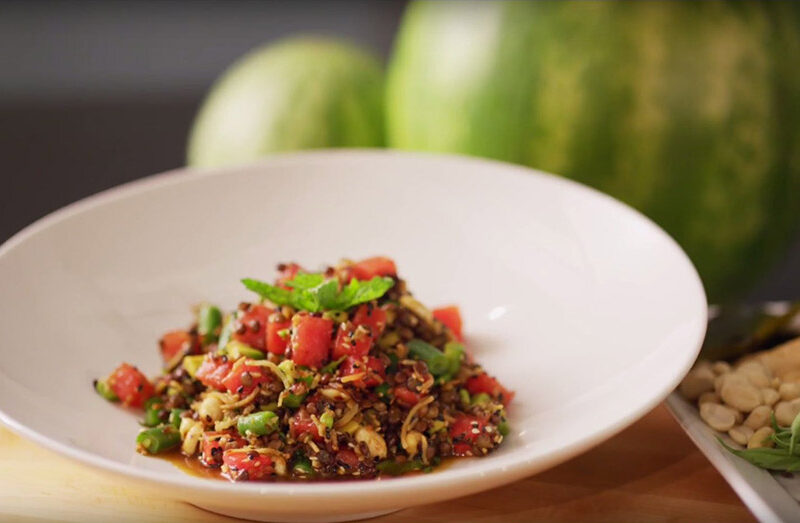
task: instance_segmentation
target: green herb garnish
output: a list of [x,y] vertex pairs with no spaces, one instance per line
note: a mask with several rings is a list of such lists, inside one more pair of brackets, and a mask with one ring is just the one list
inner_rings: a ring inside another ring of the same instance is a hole
[[788,453],[788,448],[767,448],[765,447],[741,450],[733,448],[726,444],[722,439],[718,438],[721,444],[730,452],[761,468],[772,470],[792,472],[800,470],[800,456]]
[[750,463],[761,468],[778,471],[795,472],[800,471],[800,449],[796,446],[798,434],[800,434],[800,415],[796,416],[790,427],[779,427],[773,413],[771,422],[774,432],[769,438],[776,444],[776,448],[770,448],[764,447],[740,450],[731,447],[718,437],[719,442],[729,451],[735,455],[744,459]]
[[293,279],[286,282],[287,289],[275,286],[262,281],[246,278],[241,280],[245,287],[278,306],[287,305],[299,310],[304,310],[312,313],[327,310],[346,310],[363,303],[377,299],[384,295],[395,283],[392,278],[377,276],[368,281],[352,280],[340,290],[339,283],[336,279],[326,279],[322,273],[298,273]]
[[797,415],[793,421],[790,428],[790,441],[788,450],[790,454],[795,454],[794,450],[795,451],[798,433],[800,432],[800,415]]

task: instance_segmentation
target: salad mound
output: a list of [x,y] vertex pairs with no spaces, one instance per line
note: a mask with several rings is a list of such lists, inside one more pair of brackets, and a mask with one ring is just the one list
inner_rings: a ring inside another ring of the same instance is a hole
[[94,381],[97,392],[106,399],[144,410],[143,429],[136,438],[137,450],[145,454],[180,452],[231,480],[368,478],[430,470],[447,457],[484,456],[498,447],[507,434],[506,409],[514,395],[476,364],[463,345],[460,311],[455,305],[431,310],[412,297],[391,259],[378,257],[355,262],[346,260],[319,273],[307,272],[295,263],[278,265],[279,278],[273,283],[247,278],[241,282],[259,297],[224,316],[217,306],[205,304],[196,308],[196,322],[188,329],[165,333],[159,343],[165,371],[151,381],[134,366],[124,362],[105,379]]

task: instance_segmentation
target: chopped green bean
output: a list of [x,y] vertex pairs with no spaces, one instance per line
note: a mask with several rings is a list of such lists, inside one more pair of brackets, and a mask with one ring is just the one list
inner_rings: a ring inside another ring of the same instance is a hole
[[297,473],[307,476],[312,476],[316,473],[309,458],[305,456],[300,455],[295,458],[293,465],[293,470]]
[[174,408],[170,412],[169,418],[168,419],[168,423],[176,428],[180,428],[182,413],[186,411],[186,409]]
[[138,434],[136,441],[138,448],[150,454],[155,454],[177,447],[180,443],[181,439],[179,430],[170,425],[166,425],[144,430]]
[[279,376],[281,380],[287,388],[293,384],[294,384],[296,377],[298,374],[297,372],[298,368],[291,359],[285,359],[277,365],[277,368],[283,376]]
[[450,368],[450,362],[443,352],[431,345],[419,339],[413,339],[406,344],[409,350],[409,354],[413,357],[422,360],[427,364],[428,368],[433,375],[438,377],[447,373]]
[[209,344],[218,341],[218,333],[222,324],[222,314],[219,308],[213,305],[208,304],[204,304],[199,307],[197,318],[197,332],[201,337],[204,344]]
[[458,342],[448,342],[444,348],[444,353],[447,358],[449,363],[448,374],[451,378],[457,374],[460,369],[465,352],[464,346]]
[[507,421],[503,420],[504,421],[501,421],[497,428],[499,433],[503,436],[507,436],[510,432],[510,427]]
[[306,396],[306,394],[300,394],[300,395],[289,393],[283,398],[282,405],[283,407],[292,408],[299,408]]
[[271,402],[269,403],[261,406],[261,410],[264,411],[270,411],[274,412],[278,409],[278,405],[277,402]]
[[457,375],[461,367],[465,352],[464,346],[458,342],[452,341],[445,344],[443,353],[447,359],[448,363],[448,370],[437,378],[436,382],[440,384],[450,381]]
[[98,394],[106,400],[114,402],[119,401],[118,397],[106,380],[96,380],[94,384],[95,389]]
[[156,396],[149,399],[144,403],[145,415],[142,424],[148,427],[154,427],[160,425],[162,421],[161,418],[161,413],[164,409],[162,399]]
[[469,392],[465,389],[459,389],[459,398],[462,405],[465,408],[471,405],[471,401]]
[[240,417],[237,424],[237,428],[239,433],[244,436],[251,435],[263,436],[275,432],[278,428],[280,421],[278,417],[274,412],[268,411],[261,411],[245,416]]
[[470,401],[470,405],[486,405],[492,402],[492,398],[489,394],[481,392],[471,397]]
[[320,422],[324,424],[327,428],[332,429],[334,422],[334,415],[330,410],[326,410],[319,418]]

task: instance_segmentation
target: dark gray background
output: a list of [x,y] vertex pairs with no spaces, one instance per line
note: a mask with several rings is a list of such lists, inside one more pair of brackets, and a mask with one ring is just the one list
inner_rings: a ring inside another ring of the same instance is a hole
[[[98,2],[0,2],[0,211],[0,242],[34,220],[70,202],[116,184],[183,165],[187,132],[202,96],[216,76],[237,57],[260,43],[298,32],[343,36],[370,47],[387,58],[405,1],[328,1],[258,2],[229,0],[224,2],[182,1]],[[800,241],[750,297],[754,298],[800,298]]]

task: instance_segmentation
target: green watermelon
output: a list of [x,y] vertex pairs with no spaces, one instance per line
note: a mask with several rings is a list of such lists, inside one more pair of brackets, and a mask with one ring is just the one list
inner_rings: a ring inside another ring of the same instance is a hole
[[254,50],[232,65],[215,84],[201,107],[190,135],[188,149],[188,164],[194,166],[214,166],[249,162],[271,152],[330,147],[374,147],[384,145],[383,95],[384,81],[382,67],[375,57],[348,43],[331,39],[302,37],[285,40]]
[[800,69],[800,25],[795,7],[787,3],[711,2],[446,2],[415,2],[407,9],[390,66],[387,89],[387,139],[390,147],[471,154],[518,163],[562,175],[601,189],[643,211],[671,233],[695,262],[712,300],[721,300],[742,292],[786,244],[800,220]]

